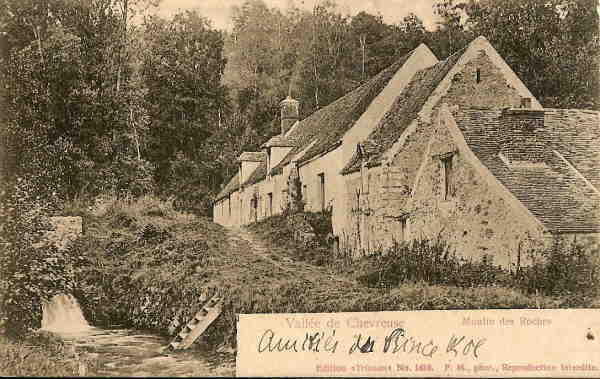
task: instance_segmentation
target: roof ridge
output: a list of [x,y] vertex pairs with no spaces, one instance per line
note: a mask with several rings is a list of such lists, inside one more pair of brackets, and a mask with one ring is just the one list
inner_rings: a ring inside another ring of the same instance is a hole
[[302,120],[298,120],[301,122],[306,119],[319,112],[324,110],[329,107],[341,101],[360,89],[367,86],[368,84],[372,84],[390,70],[395,65],[399,63],[403,60],[405,60],[400,67],[396,68],[396,71],[400,70],[406,61],[414,52],[418,48],[414,48],[409,52],[403,55],[375,75],[342,96],[325,106],[316,110],[312,113]]
[[544,111],[574,111],[582,113],[588,113],[600,115],[600,110],[588,109],[568,108],[555,108],[551,107],[549,108],[543,108]]

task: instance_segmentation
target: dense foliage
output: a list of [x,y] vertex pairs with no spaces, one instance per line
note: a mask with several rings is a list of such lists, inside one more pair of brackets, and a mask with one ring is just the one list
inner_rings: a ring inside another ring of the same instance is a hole
[[0,375],[4,377],[61,377],[92,376],[97,375],[97,369],[98,365],[95,359],[85,356],[80,356],[62,340],[50,332],[38,332],[29,334],[19,341],[0,335]]
[[46,199],[39,197],[30,182],[18,178],[14,191],[5,196],[0,209],[2,217],[0,240],[0,312],[0,321],[4,321],[7,333],[15,335],[21,335],[32,329],[41,327],[42,303],[56,294],[67,293],[74,287],[74,265],[76,257],[65,250],[61,250],[45,242],[45,234],[51,227],[48,222],[48,216],[52,209],[52,203]]
[[435,30],[427,30],[417,15],[409,14],[396,24],[387,24],[381,17],[362,12],[352,16],[341,14],[334,1],[323,1],[311,9],[289,5],[286,9],[268,7],[263,0],[247,0],[232,9],[232,30],[218,31],[198,11],[183,11],[166,20],[148,13],[160,0],[0,0],[1,70],[6,111],[0,112],[3,144],[11,151],[3,162],[3,176],[26,175],[64,199],[92,196],[109,191],[121,196],[151,193],[175,198],[175,205],[209,215],[211,200],[238,167],[235,159],[241,151],[257,150],[266,139],[279,132],[278,102],[288,94],[300,100],[303,118],[355,88],[419,44],[426,43],[441,60],[483,34],[546,107],[599,108],[597,10],[592,0],[502,0],[498,1],[438,0],[434,6],[440,20]]

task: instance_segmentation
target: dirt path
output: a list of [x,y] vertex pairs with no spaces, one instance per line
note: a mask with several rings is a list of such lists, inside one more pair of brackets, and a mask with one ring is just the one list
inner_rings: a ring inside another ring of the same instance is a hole
[[244,228],[227,229],[229,242],[240,252],[246,254],[250,252],[255,256],[295,276],[302,275],[309,279],[317,276],[321,278],[325,275],[332,281],[338,282],[341,284],[349,284],[356,285],[355,281],[349,279],[336,274],[330,268],[314,266],[308,263],[292,259],[283,252],[281,247],[275,246],[269,246],[269,243],[258,236],[254,233]]
[[[274,260],[273,248],[268,246],[265,242],[261,240],[254,234],[246,229],[243,228],[239,229],[229,229],[228,234],[229,240],[233,245],[243,249],[248,247],[255,255],[260,257],[278,267],[285,270],[289,270],[289,265],[295,263],[291,258],[279,255],[278,254]],[[242,246],[244,245],[249,245],[249,247]]]

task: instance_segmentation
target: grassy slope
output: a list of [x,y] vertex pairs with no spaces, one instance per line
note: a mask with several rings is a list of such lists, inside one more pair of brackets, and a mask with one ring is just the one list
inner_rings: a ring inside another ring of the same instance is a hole
[[[503,288],[476,288],[468,289],[420,284],[409,284],[390,290],[365,288],[357,283],[348,267],[343,273],[325,264],[318,266],[294,259],[299,251],[287,243],[269,243],[269,233],[254,232],[261,240],[250,243],[208,220],[175,212],[169,206],[150,199],[144,199],[135,203],[114,202],[97,207],[91,212],[84,212],[86,232],[77,247],[85,262],[80,274],[82,285],[76,293],[89,320],[97,324],[117,323],[166,333],[174,317],[184,322],[193,316],[199,306],[198,298],[202,292],[221,292],[226,298],[223,314],[203,336],[204,345],[235,345],[235,314],[244,313],[319,312],[443,309],[517,308],[556,307],[550,298],[533,299],[514,290]],[[325,258],[327,251],[315,252]]]
[[68,376],[93,375],[95,369],[94,364],[91,360],[74,355],[69,351],[61,340],[49,333],[42,333],[44,332],[30,335],[19,341],[12,340],[0,335],[0,376]]

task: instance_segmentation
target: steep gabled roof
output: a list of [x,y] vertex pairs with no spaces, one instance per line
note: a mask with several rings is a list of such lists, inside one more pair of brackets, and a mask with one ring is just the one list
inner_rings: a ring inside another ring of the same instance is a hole
[[[457,52],[446,59],[428,68],[419,70],[397,98],[392,106],[369,136],[364,142],[364,146],[367,146],[365,159],[369,168],[381,164],[383,153],[387,151],[417,117],[422,108],[433,92],[462,55],[465,49]],[[342,170],[342,174],[347,174],[360,170],[361,158],[356,153]]]
[[[461,109],[455,115],[455,120],[469,147],[500,183],[507,188],[551,233],[581,233],[600,232],[600,194],[574,169],[559,156],[586,156],[591,159],[588,166],[600,168],[600,161],[595,154],[589,155],[584,150],[574,153],[579,142],[570,145],[568,140],[580,138],[569,131],[556,132],[556,128],[568,128],[576,122],[581,113],[558,110],[549,110],[548,118],[551,119],[549,125],[536,133],[536,138],[542,138],[548,144],[543,163],[529,166],[508,166],[498,154],[506,147],[505,141],[510,140],[514,141],[519,140],[519,136],[513,136],[511,129],[502,124],[501,110]],[[554,115],[561,114],[560,122]]]
[[298,163],[302,163],[338,147],[343,136],[354,124],[367,108],[414,52],[414,50],[399,59],[393,64],[365,83],[322,109],[318,110],[308,117],[298,122],[286,137],[288,141],[292,142],[295,146],[278,165],[273,168],[271,174],[281,173],[284,166],[288,164],[300,152],[304,150],[312,143],[313,145],[299,158]]

